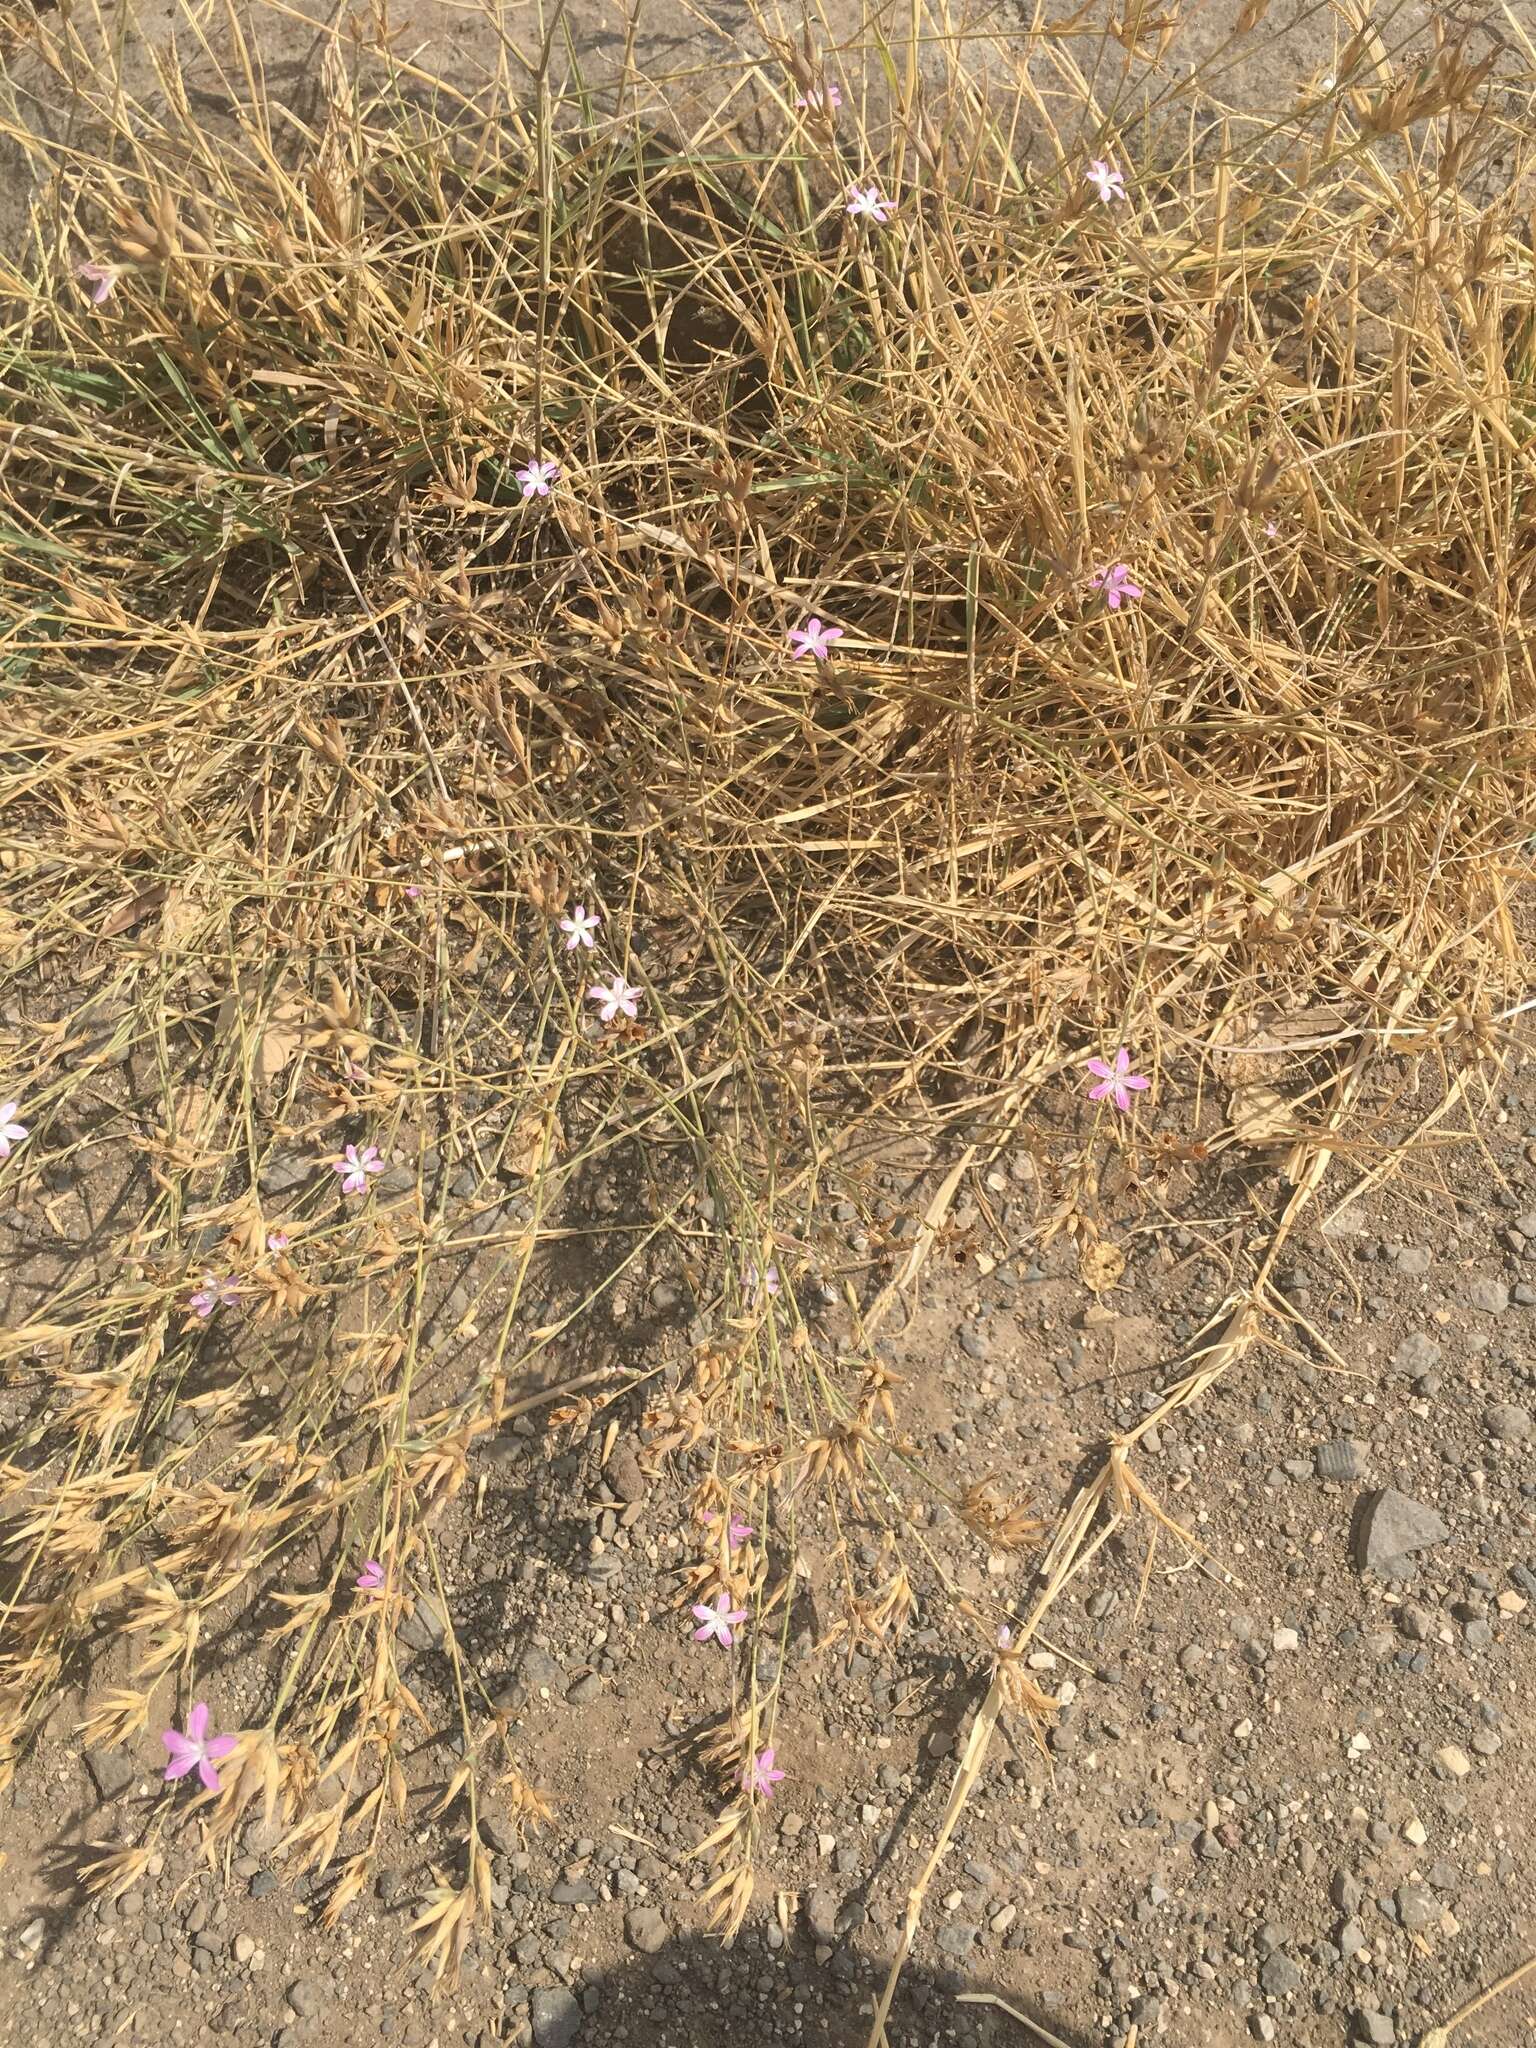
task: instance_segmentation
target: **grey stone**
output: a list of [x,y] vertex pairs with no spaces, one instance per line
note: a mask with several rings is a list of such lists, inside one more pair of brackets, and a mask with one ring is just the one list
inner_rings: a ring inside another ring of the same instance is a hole
[[572,2048],[581,2030],[583,2017],[575,1996],[563,1986],[535,1988],[530,1994],[529,2013],[536,2048]]
[[628,1912],[625,1918],[625,1934],[632,1947],[644,1954],[655,1954],[664,1946],[669,1938],[671,1930],[662,1912],[654,1907],[637,1907]]
[[1487,1434],[1499,1441],[1522,1442],[1530,1437],[1532,1429],[1532,1418],[1529,1410],[1520,1404],[1509,1402],[1494,1403],[1485,1411],[1484,1422]]
[[133,1786],[137,1775],[135,1764],[120,1751],[102,1748],[94,1748],[83,1751],[83,1761],[102,1801],[109,1802],[121,1796]]
[[805,1916],[807,1928],[815,1942],[831,1946],[837,1939],[837,1913],[836,1902],[831,1892],[822,1887],[815,1887],[808,1893],[805,1903]]
[[1405,1602],[1399,1611],[1398,1624],[1405,1637],[1414,1642],[1422,1643],[1430,1641],[1435,1618],[1424,1608],[1413,1602]]
[[1409,1932],[1421,1932],[1437,1924],[1440,1918],[1441,1908],[1432,1891],[1424,1886],[1405,1885],[1398,1888],[1394,1898],[1399,1923]]
[[581,1706],[592,1703],[600,1697],[603,1689],[601,1676],[595,1672],[588,1672],[577,1680],[570,1688],[566,1695],[567,1702],[572,1705]]
[[958,1960],[968,1958],[980,1930],[976,1926],[951,1920],[941,1926],[937,1935],[938,1946],[945,1955]]
[[1392,1365],[1398,1371],[1416,1379],[1440,1365],[1443,1355],[1441,1346],[1425,1332],[1413,1332],[1400,1343],[1392,1354]]
[[647,1494],[648,1484],[633,1446],[626,1440],[621,1440],[616,1446],[603,1470],[605,1480],[618,1499],[627,1505],[643,1500]]
[[267,1162],[260,1175],[260,1183],[263,1190],[271,1195],[289,1192],[308,1181],[321,1170],[324,1163],[311,1156],[295,1154],[279,1154]]
[[1359,2008],[1354,2015],[1352,2025],[1353,2038],[1357,2043],[1368,2044],[1368,2048],[1394,2048],[1397,2038],[1394,2024],[1388,2017],[1373,2009]]
[[1348,1871],[1341,1869],[1335,1872],[1330,1887],[1330,1895],[1334,1904],[1346,1915],[1355,1915],[1363,1902],[1364,1890],[1360,1879]]
[[1361,1477],[1364,1469],[1364,1454],[1360,1445],[1349,1438],[1337,1438],[1320,1445],[1316,1453],[1316,1470],[1319,1478],[1330,1481],[1352,1481]]
[[519,1678],[523,1684],[532,1689],[545,1689],[556,1693],[565,1686],[565,1673],[552,1656],[540,1646],[530,1643],[524,1651],[517,1667]]
[[1266,1960],[1260,1972],[1259,1979],[1261,1986],[1267,1995],[1279,1998],[1287,1997],[1297,1990],[1302,1982],[1302,1973],[1284,1951],[1277,1949]]
[[322,1987],[316,1980],[309,1978],[300,1978],[291,1983],[287,1992],[287,2001],[293,2012],[301,2018],[312,2018],[320,2012],[322,1999]]
[[1407,1246],[1398,1251],[1396,1261],[1398,1271],[1406,1277],[1422,1277],[1427,1273],[1432,1262],[1431,1252],[1427,1247]]
[[1473,1308],[1492,1315],[1502,1314],[1509,1306],[1509,1290],[1504,1282],[1488,1277],[1479,1277],[1473,1281],[1469,1290],[1468,1298]]
[[448,1624],[445,1612],[434,1596],[422,1594],[417,1597],[411,1612],[401,1621],[398,1631],[399,1640],[413,1651],[426,1651],[438,1647],[446,1637]]
[[1446,1540],[1449,1531],[1438,1512],[1389,1487],[1369,1496],[1364,1503],[1355,1535],[1356,1565],[1388,1577],[1393,1576],[1414,1552]]

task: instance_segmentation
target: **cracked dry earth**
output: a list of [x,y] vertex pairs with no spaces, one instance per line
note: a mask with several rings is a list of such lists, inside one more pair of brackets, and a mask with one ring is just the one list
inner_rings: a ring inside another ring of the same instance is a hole
[[[1001,1727],[934,1889],[889,2030],[895,2048],[1036,2039],[1001,2007],[957,2002],[957,1992],[993,1992],[1072,2048],[1164,2040],[1196,2048],[1410,2043],[1536,1949],[1530,1692],[1536,1669],[1536,1065],[1518,1061],[1494,1082],[1479,1141],[1416,1153],[1389,1186],[1356,1201],[1336,1164],[1278,1275],[1297,1316],[1146,1443],[1137,1469],[1204,1554],[1129,1525],[1050,1613],[1033,1674],[1063,1702],[1043,1749],[1020,1727]],[[111,1662],[64,1696],[4,1808],[2,2041],[20,2048],[85,2040],[427,2048],[860,2044],[910,1886],[935,1836],[999,1617],[1027,1611],[1033,1554],[989,1554],[938,1495],[922,1496],[906,1538],[919,1611],[884,1657],[846,1650],[839,1583],[880,1566],[876,1526],[805,1505],[791,1554],[773,1516],[763,1536],[797,1586],[786,1620],[747,1643],[765,1679],[783,1664],[778,1787],[747,1925],[732,1949],[705,1936],[694,1848],[713,1815],[685,1739],[726,1697],[725,1670],[691,1642],[680,1604],[691,1458],[654,1458],[634,1432],[572,1441],[528,1417],[483,1449],[441,1532],[451,1616],[556,1817],[525,1843],[493,1818],[494,1906],[452,1991],[413,1968],[407,1928],[454,1838],[428,1816],[456,1764],[441,1612],[422,1602],[400,1646],[434,1729],[415,1747],[407,1823],[387,1835],[375,1882],[331,1934],[317,1924],[329,1880],[295,1873],[260,1820],[216,1870],[200,1857],[196,1821],[173,1828],[153,1875],[114,1904],[83,1901],[72,1874],[85,1843],[135,1840],[160,1797],[158,1742],[84,1755],[73,1730]],[[1049,1181],[1049,1153],[1081,1108],[1063,1100],[1059,1130],[968,1174],[904,1325],[883,1337],[917,1460],[948,1494],[987,1475],[1054,1515],[1107,1435],[1142,1418],[1225,1290],[1235,1256],[1266,1242],[1286,1191],[1269,1155],[1229,1151],[1178,1181],[1122,1193],[1126,1278],[1096,1311],[1065,1245],[1023,1251]],[[827,1229],[792,1281],[819,1341],[840,1346],[842,1279],[889,1270],[948,1161],[898,1144],[850,1172]],[[567,1361],[680,1359],[700,1333],[685,1274],[665,1256],[631,1279]],[[265,1700],[259,1610],[199,1674],[226,1727]],[[1510,2048],[1536,2039],[1536,1976],[1458,2031],[1455,2048]],[[487,1225],[447,1306],[489,1330],[499,1308],[495,1239]],[[636,1192],[617,1175],[591,1195],[618,1229]],[[550,1273],[547,1317],[582,1281]],[[1169,1083],[1157,1119],[1196,1113]],[[39,1219],[7,1215],[13,1252]]]

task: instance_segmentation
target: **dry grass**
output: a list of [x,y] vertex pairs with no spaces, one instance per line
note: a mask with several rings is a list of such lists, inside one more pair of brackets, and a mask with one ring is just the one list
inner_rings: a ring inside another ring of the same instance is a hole
[[[396,1659],[395,1624],[413,1599],[445,1601],[433,1531],[493,1431],[535,1417],[583,1429],[644,1385],[652,1452],[697,1452],[698,1590],[783,1602],[768,1543],[729,1550],[709,1512],[786,1530],[811,1495],[900,1530],[899,1390],[863,1343],[837,1354],[750,1270],[813,1268],[820,1203],[860,1125],[907,1120],[970,1140],[865,1331],[936,1240],[962,1175],[1090,1052],[1129,1043],[1149,1071],[1260,1077],[1305,1048],[1310,1094],[1286,1098],[1304,1192],[1397,1056],[1473,1057],[1522,988],[1508,907],[1536,782],[1532,625],[1536,308],[1527,217],[1530,50],[1450,41],[1423,71],[1355,35],[1330,87],[1260,134],[1199,119],[1201,80],[1169,82],[1155,120],[1087,123],[1070,44],[1038,31],[1016,96],[890,68],[892,125],[794,117],[796,52],[680,144],[659,125],[538,90],[492,122],[332,40],[315,120],[213,126],[172,87],[156,112],[122,98],[64,15],[25,31],[78,112],[4,293],[0,715],[6,774],[0,1081],[32,1132],[0,1174],[0,1199],[67,1240],[3,1338],[16,1424],[3,1475],[8,1593],[0,1672],[0,1776],[11,1772],[76,1662],[106,1636],[132,1647],[132,1671],[93,1699],[91,1740],[157,1728],[208,1638],[258,1601],[276,1639],[264,1712],[204,1813],[214,1847],[259,1805],[348,1902],[406,1785],[399,1743],[418,1707]],[[422,1171],[352,1206],[323,1171],[278,1198],[272,1165],[368,1139],[405,1163],[433,1150],[482,1192],[511,1303],[471,1351],[426,1335],[438,1264],[472,1241]],[[576,1322],[662,1244],[675,1249],[716,1329],[680,1376],[566,1370]],[[427,1905],[422,1938],[451,1966],[484,1899],[483,1801],[538,1819],[494,1703],[447,1630],[465,1744],[463,1862]],[[629,1250],[552,1323],[538,1324],[541,1260],[582,1240],[594,1176],[682,1162],[628,1218]],[[1041,1231],[1075,1237],[1089,1284],[1112,1287],[1103,1117],[1056,1151]],[[602,909],[600,964],[641,985],[639,1022],[598,1029],[552,920],[576,901]],[[1058,1532],[1042,1605],[1142,1497],[1122,1444]],[[756,1809],[729,1798],[713,1843],[726,1926],[747,1909]],[[772,1734],[774,1703],[745,1672],[717,1763],[727,1786]],[[847,1611],[866,1638],[900,1627],[913,1594],[896,1548]],[[68,1194],[82,1168],[106,1176],[112,1208],[89,1246],[71,1246]],[[826,666],[787,659],[786,631],[814,612],[845,628]],[[234,1277],[243,1306],[206,1329],[185,1305],[205,1273]],[[898,203],[883,232],[852,227],[842,195],[873,176]],[[1008,1493],[954,1499],[973,1529],[1028,1529]],[[1126,561],[1147,595],[1113,614],[1087,579]],[[1090,153],[1131,173],[1124,208],[1084,196]],[[553,495],[524,504],[513,473],[534,456],[562,465]],[[86,257],[123,267],[100,312],[72,275]],[[1168,1128],[1138,1168],[1189,1158],[1192,1132]],[[362,1555],[388,1564],[378,1598],[348,1593]],[[317,1334],[338,1319],[350,1370],[331,1371]],[[1262,1313],[1262,1272],[1233,1313]]]

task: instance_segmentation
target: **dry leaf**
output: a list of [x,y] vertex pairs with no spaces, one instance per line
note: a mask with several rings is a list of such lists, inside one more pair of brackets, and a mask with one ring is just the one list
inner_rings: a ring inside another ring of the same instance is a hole
[[1097,1294],[1115,1285],[1123,1275],[1126,1263],[1125,1254],[1118,1246],[1105,1239],[1093,1239],[1082,1244],[1079,1253],[1080,1275],[1085,1285]]
[[101,937],[106,938],[116,936],[140,923],[162,904],[167,893],[165,884],[155,884],[108,914],[101,927]]
[[277,993],[267,1002],[258,970],[242,970],[234,989],[226,992],[219,1007],[216,1029],[221,1041],[240,1031],[242,1038],[256,1038],[251,1070],[255,1083],[268,1087],[294,1059],[305,1043],[304,1011],[295,999]]
[[1267,1084],[1252,1083],[1233,1090],[1229,1103],[1229,1116],[1234,1133],[1244,1144],[1258,1148],[1289,1141],[1294,1134],[1295,1124],[1293,1105],[1284,1094]]

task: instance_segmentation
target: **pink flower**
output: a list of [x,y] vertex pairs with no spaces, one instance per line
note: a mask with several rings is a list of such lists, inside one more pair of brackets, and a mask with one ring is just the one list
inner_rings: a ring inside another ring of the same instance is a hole
[[732,1631],[735,1626],[747,1618],[747,1610],[731,1610],[729,1595],[722,1591],[713,1607],[705,1603],[694,1603],[691,1612],[702,1624],[693,1633],[693,1639],[699,1642],[718,1641],[728,1649],[734,1640]]
[[1109,609],[1118,610],[1124,601],[1138,599],[1144,595],[1143,587],[1132,581],[1128,567],[1123,563],[1117,563],[1095,571],[1089,580],[1091,589],[1101,590]]
[[411,883],[406,885],[404,893],[409,900],[419,900],[424,892],[419,884]]
[[853,218],[864,218],[876,225],[885,225],[895,209],[894,203],[885,198],[877,182],[865,187],[854,185],[849,187],[846,211]]
[[28,1128],[16,1120],[19,1105],[16,1101],[0,1104],[0,1161],[8,1159],[14,1146],[19,1145],[29,1134]]
[[798,96],[795,102],[797,108],[814,112],[826,111],[835,112],[842,106],[842,96],[839,86],[834,82],[830,82],[823,87],[813,86],[805,93]]
[[805,626],[789,630],[788,636],[792,657],[797,660],[809,655],[822,662],[827,659],[833,643],[843,636],[843,628],[825,624],[819,617],[813,616],[806,621]]
[[171,1728],[163,1732],[162,1739],[171,1759],[164,1773],[165,1782],[170,1782],[187,1774],[195,1768],[204,1787],[212,1793],[220,1790],[220,1779],[213,1765],[231,1753],[238,1744],[234,1735],[205,1736],[209,1715],[208,1705],[201,1701],[194,1704],[188,1716],[185,1734]]
[[753,1526],[746,1523],[739,1513],[733,1513],[727,1531],[729,1546],[733,1549],[738,1547],[754,1534]]
[[1006,1624],[999,1628],[997,1640],[998,1648],[1006,1653],[1011,1648],[1012,1638],[1011,1628]]
[[559,919],[559,928],[567,934],[565,950],[570,951],[580,947],[593,948],[595,943],[593,935],[601,921],[600,916],[595,913],[589,914],[582,905],[576,905],[573,915]]
[[776,1297],[781,1291],[779,1270],[775,1264],[770,1263],[762,1275],[755,1264],[748,1271],[744,1285],[744,1295],[749,1306],[755,1303],[760,1288],[767,1297]]
[[219,1308],[238,1306],[239,1288],[232,1278],[205,1274],[202,1286],[191,1294],[187,1304],[201,1319],[206,1320]]
[[533,496],[544,497],[549,495],[551,485],[559,478],[560,465],[553,460],[543,461],[534,459],[514,475],[522,487],[521,495],[525,501]]
[[772,1786],[785,1778],[785,1772],[774,1768],[775,1751],[770,1746],[750,1763],[743,1777],[743,1785],[746,1792],[768,1799],[773,1797]]
[[1106,204],[1126,198],[1124,174],[1102,160],[1092,160],[1086,175],[1086,181],[1095,188],[1101,203]]
[[364,1562],[363,1568],[353,1583],[360,1592],[371,1593],[379,1590],[384,1586],[385,1578],[383,1564],[377,1559],[369,1559]]
[[1087,1062],[1090,1072],[1101,1078],[1099,1085],[1089,1090],[1089,1100],[1112,1099],[1117,1110],[1124,1111],[1131,1107],[1131,1091],[1141,1091],[1150,1088],[1150,1081],[1144,1076],[1130,1072],[1130,1054],[1122,1046],[1117,1051],[1112,1065],[1097,1056]]
[[93,305],[100,307],[112,293],[119,275],[118,267],[95,260],[82,262],[76,266],[75,276],[90,287],[89,296]]
[[342,1193],[349,1195],[365,1194],[369,1186],[370,1177],[385,1172],[385,1162],[373,1145],[369,1144],[359,1147],[355,1144],[348,1144],[342,1155],[330,1162],[333,1170],[341,1179]]
[[628,984],[622,973],[616,973],[611,986],[595,985],[588,990],[588,999],[599,1003],[601,1021],[608,1024],[620,1013],[633,1020],[637,1015],[637,1002],[642,992],[639,987]]
[[287,1249],[291,1241],[289,1234],[284,1231],[275,1229],[268,1232],[266,1238],[266,1246],[270,1252],[279,1253]]

